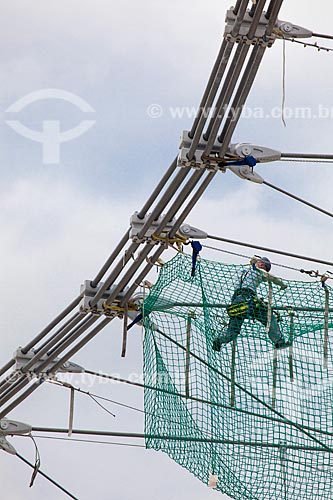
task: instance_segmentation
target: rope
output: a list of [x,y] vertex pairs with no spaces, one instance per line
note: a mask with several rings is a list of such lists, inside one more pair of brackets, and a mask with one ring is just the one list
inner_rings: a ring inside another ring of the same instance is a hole
[[263,185],[264,184],[279,192],[308,206],[313,209],[325,214],[326,215],[333,218],[333,214],[299,197],[293,194],[266,181],[263,181]]
[[[115,418],[117,416],[111,412],[106,408],[99,402],[94,398],[97,397],[96,395],[95,397],[90,393],[88,394],[91,399],[99,406],[110,415]],[[83,391],[78,391],[81,392]]]
[[155,240],[172,244],[173,243],[178,243],[183,244],[187,242],[187,238],[182,236],[182,235],[177,234],[175,237],[171,238],[156,235],[154,232],[151,237]]
[[38,451],[38,447],[35,441],[33,436],[30,434],[28,437],[33,441],[35,448],[35,459],[34,470],[32,474],[30,482],[29,487],[32,487],[34,483],[35,479],[40,468],[40,462],[41,464],[39,449]]

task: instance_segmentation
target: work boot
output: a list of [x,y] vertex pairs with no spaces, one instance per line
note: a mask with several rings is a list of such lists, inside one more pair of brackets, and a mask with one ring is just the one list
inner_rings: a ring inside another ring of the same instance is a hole
[[281,340],[275,344],[275,349],[280,350],[290,347],[291,347],[292,343],[288,341]]
[[221,350],[222,345],[222,341],[221,337],[217,337],[213,340],[213,344],[212,346],[213,350],[216,350],[214,351],[220,352]]

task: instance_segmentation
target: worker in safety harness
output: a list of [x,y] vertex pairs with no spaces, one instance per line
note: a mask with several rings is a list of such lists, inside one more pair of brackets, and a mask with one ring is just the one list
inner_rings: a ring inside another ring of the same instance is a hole
[[268,258],[264,257],[257,258],[255,257],[251,259],[249,269],[243,270],[233,295],[231,305],[227,307],[227,312],[230,318],[228,326],[222,334],[214,339],[213,344],[213,349],[217,351],[221,350],[222,345],[226,344],[234,340],[240,333],[242,325],[245,319],[249,318],[259,321],[266,327],[269,322],[269,328],[268,334],[276,349],[282,349],[291,345],[289,342],[286,342],[280,329],[275,314],[271,312],[269,321],[268,306],[265,302],[257,297],[257,289],[261,283],[269,281],[278,286],[283,290],[288,287],[281,279],[269,274],[271,267],[271,263]]

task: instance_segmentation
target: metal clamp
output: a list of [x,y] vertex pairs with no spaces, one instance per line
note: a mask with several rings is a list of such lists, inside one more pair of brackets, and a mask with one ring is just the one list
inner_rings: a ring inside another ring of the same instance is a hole
[[[85,280],[83,284],[81,285],[80,292],[83,296],[79,306],[81,312],[86,313],[91,313],[97,316],[106,315],[115,317],[121,315],[117,311],[110,309],[112,308],[105,309],[104,304],[106,300],[110,297],[117,285],[118,284],[114,284],[104,292],[100,299],[94,307],[90,306],[91,301],[105,283],[101,282],[95,287],[91,287],[91,280]],[[125,286],[124,290],[119,293],[116,298],[112,305],[116,306],[122,299],[129,288]]]
[[[21,371],[29,361],[33,359],[36,354],[33,349],[29,350],[27,353],[23,353],[20,346],[14,354],[15,363],[16,361],[14,372],[21,372]],[[44,368],[40,373],[39,368],[41,363],[48,360],[47,354],[43,355],[45,356],[40,357],[36,363],[31,371],[28,371],[26,375],[35,377],[37,372],[38,375],[52,373],[52,367],[58,362],[60,358],[53,359],[46,368]],[[60,366],[56,371],[64,373],[82,373],[86,370],[78,364],[68,361]]]
[[[137,216],[138,212],[135,212],[132,216],[130,220],[130,227],[131,225],[130,234],[130,238],[135,242],[140,242],[158,243],[154,240],[153,235],[156,230],[164,218],[164,213],[157,219],[153,220],[148,228],[145,233],[143,237],[139,237],[140,232],[151,214],[146,214],[146,216],[142,219]],[[166,223],[165,224],[164,232],[167,233],[173,228],[176,222],[175,218],[174,218]]]
[[225,36],[228,41],[239,43],[256,44],[260,43],[268,47],[272,46],[275,40],[276,36],[266,36],[266,32],[269,21],[265,16],[265,11],[261,15],[258,24],[253,37],[249,39],[248,34],[253,21],[253,19],[250,15],[248,10],[245,14],[236,36],[232,34],[237,15],[234,14],[233,9],[227,10],[226,19]]
[[313,32],[303,27],[288,21],[277,20],[272,35],[268,37],[266,35],[266,31],[269,21],[266,17],[266,12],[262,13],[253,38],[248,38],[248,35],[253,19],[249,14],[249,11],[246,12],[243,21],[239,28],[238,34],[235,37],[232,32],[237,17],[234,13],[232,9],[227,11],[226,18],[225,36],[227,40],[238,43],[262,44],[268,47],[272,46],[276,38],[280,36],[290,38],[309,38],[313,36]]
[[276,25],[274,32],[276,35],[280,35],[286,38],[309,38],[313,36],[313,32],[303,27],[294,24],[290,22],[283,21],[277,20]]
[[179,233],[181,234],[187,238],[196,239],[204,239],[208,237],[208,234],[202,230],[194,227],[188,224],[183,224],[179,229]]
[[[242,159],[248,156],[253,156],[257,163],[264,163],[281,160],[281,152],[264,146],[255,145],[250,143],[242,143],[230,144],[225,156],[225,158],[221,158],[219,154],[221,147],[221,143],[217,140],[213,145],[211,153],[208,157],[203,157],[203,151],[205,150],[207,142],[203,139],[199,142],[193,159],[189,160],[188,156],[191,146],[192,140],[189,136],[189,131],[183,131],[180,144],[180,152],[178,158],[178,167],[191,167],[197,169],[219,170],[225,172],[227,167],[223,163],[232,160],[237,160]],[[247,174],[244,173],[242,178],[247,178]]]
[[229,171],[230,170],[236,175],[242,179],[249,180],[249,181],[257,183],[262,184],[264,180],[260,175],[255,172],[254,172],[253,168],[248,165],[244,165],[240,166],[228,166]]
[[19,435],[30,434],[33,428],[29,425],[21,422],[10,420],[6,418],[0,419],[0,449],[14,455],[16,454],[16,449],[6,440],[5,436],[11,435],[11,436],[15,435]]

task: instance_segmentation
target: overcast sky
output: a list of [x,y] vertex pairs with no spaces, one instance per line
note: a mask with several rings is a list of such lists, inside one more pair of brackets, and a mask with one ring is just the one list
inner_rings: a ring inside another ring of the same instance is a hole
[[[0,117],[1,145],[0,224],[2,239],[0,254],[2,265],[1,335],[2,343],[0,364],[7,362],[16,348],[28,342],[78,294],[80,284],[95,275],[126,229],[131,214],[141,207],[165,170],[176,155],[182,130],[190,128],[193,117],[173,117],[175,107],[194,107],[198,105],[219,48],[229,1],[178,0],[106,1],[61,0],[57,2],[13,0],[2,6],[0,38],[2,49],[0,57],[1,95]],[[99,499],[207,500],[222,497],[220,493],[210,490],[163,454],[138,448],[38,439],[43,469],[82,500]],[[331,70],[333,54],[286,43],[286,105],[289,110],[306,105],[317,115],[319,107],[330,110],[330,116],[310,119],[289,118],[285,128],[280,118],[265,117],[271,110],[282,105],[282,42],[277,42],[266,54],[248,102],[250,109],[263,107],[265,118],[242,118],[233,142],[251,142],[287,152],[332,153],[331,139],[333,74]],[[329,218],[282,196],[266,187],[245,182],[229,173],[219,175],[186,221],[210,233],[332,260],[332,233]],[[75,361],[88,369],[120,374],[124,377],[142,373],[142,335],[139,328],[132,329],[126,359],[120,359],[122,324],[116,320],[75,357]],[[256,170],[268,180],[331,211],[333,171],[331,165],[280,163],[261,165]],[[45,384],[9,416],[36,426],[67,427],[69,394],[65,389]],[[28,486],[31,471],[15,457],[0,452],[2,496],[11,500],[58,500],[65,496],[40,476],[31,490]],[[19,119],[26,127],[41,130],[43,120],[60,120],[61,131],[73,128],[83,119],[96,120],[95,124],[85,135],[60,145],[60,163],[43,164],[42,145],[17,134],[5,121]],[[143,414],[112,405],[108,406],[115,418],[102,411],[86,396],[78,395],[75,407],[75,428],[143,432]],[[318,2],[285,0],[279,17],[322,33],[330,33],[333,8],[328,0]],[[70,92],[85,100],[94,111],[87,115],[68,102],[47,100],[34,103],[15,116],[6,110],[19,99],[32,92],[51,88]],[[91,382],[77,377],[77,386],[142,409],[144,396],[139,389]],[[33,462],[34,450],[30,439],[19,437],[10,439],[18,451]],[[204,257],[244,263],[243,259],[206,251]],[[152,104],[159,104],[163,116],[151,118],[147,112]],[[299,273],[277,270],[284,278],[303,279]],[[280,258],[278,262],[300,267],[306,264]]]

